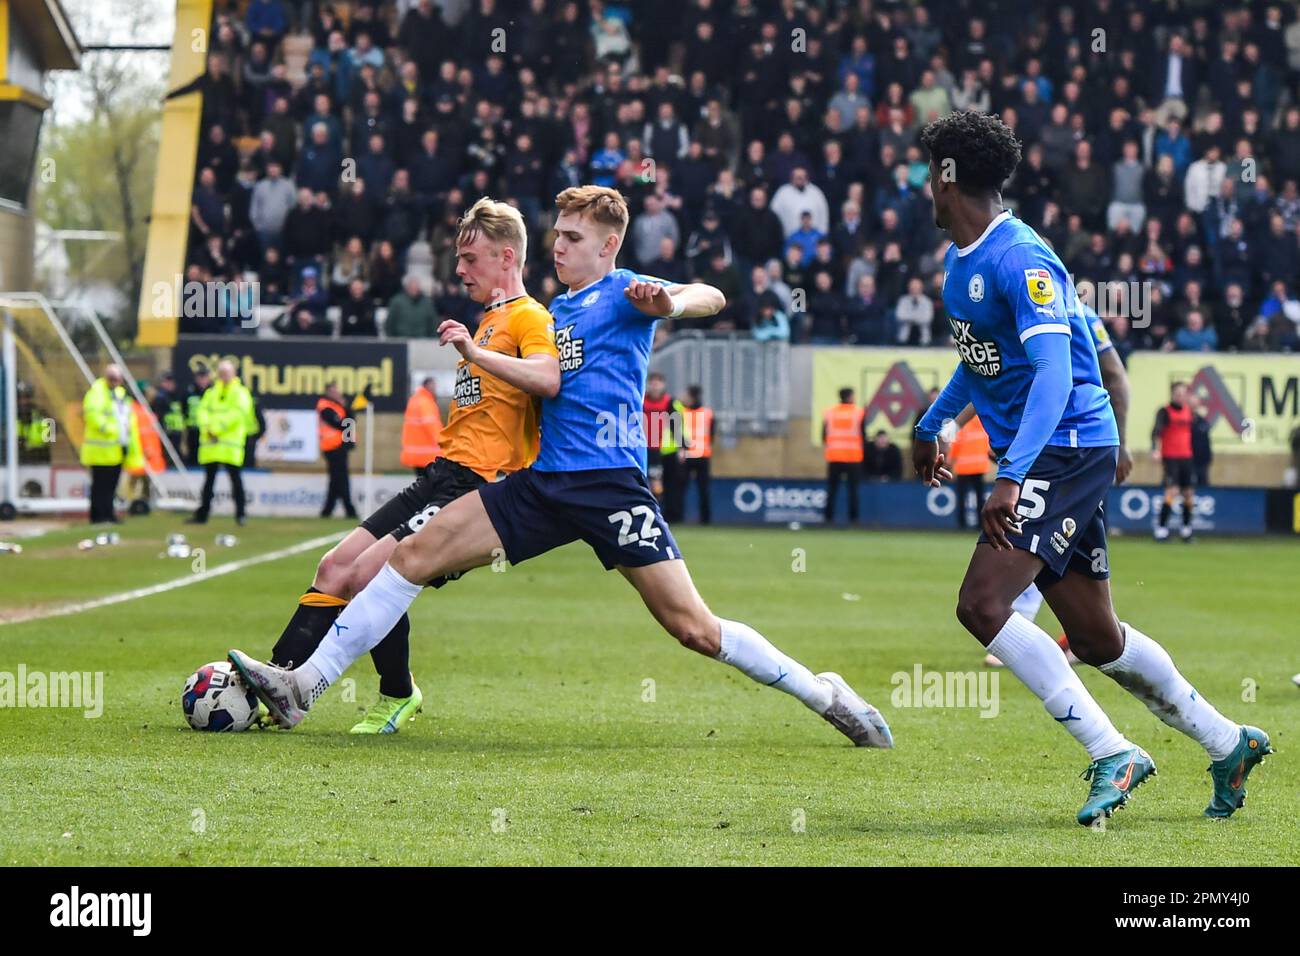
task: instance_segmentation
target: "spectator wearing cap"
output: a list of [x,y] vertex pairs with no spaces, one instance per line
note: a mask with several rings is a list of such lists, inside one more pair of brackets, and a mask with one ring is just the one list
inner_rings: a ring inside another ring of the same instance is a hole
[[295,312],[299,309],[306,309],[317,319],[323,319],[329,304],[327,291],[320,279],[319,270],[310,264],[301,270],[299,287],[291,302],[286,306],[286,312]]

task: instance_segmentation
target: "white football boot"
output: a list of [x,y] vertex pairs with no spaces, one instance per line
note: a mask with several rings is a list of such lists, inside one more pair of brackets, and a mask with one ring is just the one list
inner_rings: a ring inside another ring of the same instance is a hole
[[838,673],[825,672],[817,675],[818,679],[830,684],[832,694],[831,704],[823,716],[833,726],[860,747],[893,748],[893,739],[889,726],[878,710],[858,695]]
[[251,689],[266,706],[271,716],[282,729],[291,729],[303,720],[310,705],[305,703],[299,690],[297,676],[294,671],[258,661],[233,648],[228,654],[228,659],[239,675],[243,683]]

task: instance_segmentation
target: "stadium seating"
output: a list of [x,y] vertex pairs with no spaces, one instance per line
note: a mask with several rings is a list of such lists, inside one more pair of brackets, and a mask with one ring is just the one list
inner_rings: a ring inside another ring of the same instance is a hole
[[[557,290],[545,240],[550,196],[572,182],[597,182],[620,187],[633,207],[623,264],[679,280],[702,278],[728,293],[728,310],[696,328],[818,344],[948,344],[941,298],[943,237],[930,220],[926,158],[916,143],[921,126],[955,108],[997,111],[1025,143],[1022,167],[1005,189],[1005,201],[1052,243],[1076,277],[1100,288],[1147,289],[1145,319],[1099,301],[1122,357],[1137,349],[1271,351],[1300,349],[1300,95],[1300,15],[1293,5],[1186,10],[1145,3],[1051,8],[970,0],[959,17],[934,0],[913,4],[677,0],[616,4],[510,0],[322,3],[301,23],[297,5],[278,0],[217,4],[212,49],[226,68],[206,78],[188,265],[208,279],[258,275],[267,313],[299,302],[303,268],[316,268],[326,295],[316,333],[343,334],[344,276],[363,278],[381,336],[387,306],[406,272],[417,274],[442,314],[474,319],[452,273],[454,218],[482,194],[518,203],[533,229],[527,283],[545,303]],[[249,332],[222,320],[186,317],[181,332]],[[261,188],[271,161],[279,161],[288,187]],[[293,188],[312,190],[302,209],[289,208]],[[360,256],[345,249],[358,236]]]

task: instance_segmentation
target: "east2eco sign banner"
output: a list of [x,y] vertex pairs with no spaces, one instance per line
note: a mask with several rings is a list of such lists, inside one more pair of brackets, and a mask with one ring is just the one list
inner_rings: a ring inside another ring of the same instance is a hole
[[[1131,447],[1145,449],[1158,409],[1168,402],[1170,385],[1177,380],[1187,382],[1210,422],[1215,454],[1290,453],[1290,435],[1300,424],[1300,354],[1249,355],[1202,353],[1133,353],[1127,368],[1131,389],[1128,436]],[[839,388],[854,387],[858,403],[865,407],[868,435],[883,428],[900,446],[909,443],[915,416],[929,405],[929,389],[945,385],[959,361],[955,349],[938,347],[895,349],[855,348],[819,349],[814,353],[811,422],[812,443],[819,444],[822,412],[836,402]]]

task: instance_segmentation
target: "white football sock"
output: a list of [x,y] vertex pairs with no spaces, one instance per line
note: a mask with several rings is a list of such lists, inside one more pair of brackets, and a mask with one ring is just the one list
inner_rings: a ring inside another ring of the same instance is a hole
[[1029,621],[1034,621],[1045,599],[1036,584],[1032,583],[1012,602],[1012,610],[1021,615]]
[[423,585],[409,582],[386,563],[371,582],[353,598],[335,621],[329,633],[306,662],[295,670],[300,696],[308,708],[358,658],[380,643],[407,610],[423,589]]
[[1117,730],[1077,676],[1054,640],[1045,631],[1014,611],[987,649],[1001,660],[1044,704],[1049,713],[1082,744],[1094,760],[1115,754],[1132,746]]
[[805,666],[786,655],[750,626],[739,622],[721,619],[721,648],[716,659],[736,668],[756,682],[773,687],[792,695],[819,714],[824,714],[831,704],[832,691],[829,684],[820,680]]
[[1098,668],[1140,700],[1162,721],[1200,743],[1214,760],[1222,760],[1230,754],[1239,741],[1239,726],[1222,715],[1190,685],[1177,669],[1168,653],[1156,642],[1129,624],[1122,623],[1126,638],[1123,652],[1119,658]]

